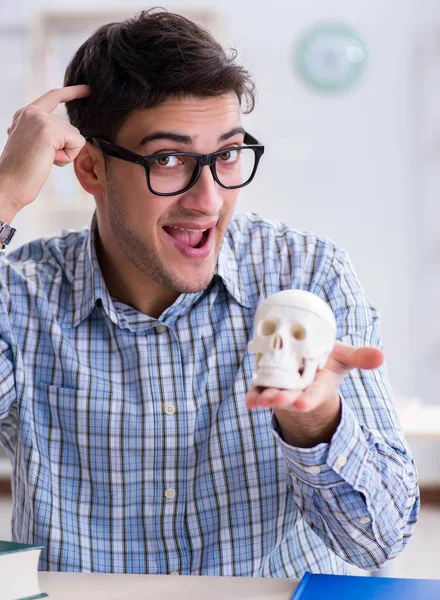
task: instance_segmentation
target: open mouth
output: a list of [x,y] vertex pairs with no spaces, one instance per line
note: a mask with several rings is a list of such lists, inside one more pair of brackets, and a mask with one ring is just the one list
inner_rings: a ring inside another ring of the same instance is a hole
[[200,248],[206,243],[209,233],[209,229],[203,230],[196,230],[184,229],[172,226],[165,226],[163,228],[166,233],[174,239],[180,243],[191,248]]
[[209,255],[213,244],[215,230],[215,226],[205,229],[198,229],[184,228],[168,225],[162,228],[166,235],[168,241],[186,257],[191,258],[203,258]]

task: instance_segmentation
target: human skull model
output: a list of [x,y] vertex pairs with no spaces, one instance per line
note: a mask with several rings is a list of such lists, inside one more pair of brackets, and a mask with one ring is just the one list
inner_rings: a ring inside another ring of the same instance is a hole
[[293,390],[303,390],[312,383],[318,370],[324,367],[333,348],[336,336],[336,322],[332,310],[321,298],[312,293],[301,290],[284,290],[270,296],[259,305],[255,315],[255,336],[248,344],[249,352],[257,354],[256,369],[253,378],[253,386],[270,387]]

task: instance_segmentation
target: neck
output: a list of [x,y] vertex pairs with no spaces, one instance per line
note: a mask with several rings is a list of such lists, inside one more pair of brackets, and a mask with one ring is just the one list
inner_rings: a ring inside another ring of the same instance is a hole
[[157,319],[168,307],[172,305],[180,293],[162,287],[139,270],[123,253],[119,248],[117,242],[106,232],[105,228],[100,227],[98,218],[97,225],[97,233],[95,241],[97,255],[100,268],[108,290],[112,297],[134,308],[140,312]]

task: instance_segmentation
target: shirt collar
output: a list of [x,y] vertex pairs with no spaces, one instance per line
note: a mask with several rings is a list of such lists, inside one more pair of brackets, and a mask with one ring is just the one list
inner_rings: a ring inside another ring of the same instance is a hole
[[96,251],[97,222],[96,214],[93,215],[90,227],[85,236],[82,249],[78,257],[74,272],[69,310],[67,310],[67,314],[71,316],[71,322],[73,327],[75,327],[88,317],[98,302],[100,302],[105,312],[112,322],[117,325],[121,325],[115,306],[106,286],[99,264]]
[[252,303],[247,290],[243,284],[236,258],[236,257],[230,244],[228,234],[226,234],[224,238],[217,262],[216,275],[221,278],[225,287],[229,293],[238,303],[247,308],[251,307]]
[[[75,267],[70,298],[66,316],[70,316],[71,323],[74,328],[88,317],[98,302],[102,304],[103,310],[112,322],[121,327],[126,327],[125,318],[119,314],[109,293],[99,265],[96,249],[97,222],[96,213],[92,219],[90,228],[87,232]],[[243,285],[236,259],[226,234],[223,240],[216,267],[215,275],[221,279],[227,291],[238,303],[247,308],[252,306],[249,296]],[[184,300],[183,296],[199,297],[199,294],[183,294],[175,301],[180,305]]]

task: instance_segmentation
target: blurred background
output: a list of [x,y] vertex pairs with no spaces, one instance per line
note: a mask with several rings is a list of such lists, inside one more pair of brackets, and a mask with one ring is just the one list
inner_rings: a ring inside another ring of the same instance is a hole
[[[259,99],[254,113],[244,117],[245,127],[267,147],[256,181],[243,192],[238,210],[258,212],[302,230],[312,230],[331,238],[347,250],[368,296],[382,315],[384,344],[389,372],[407,438],[415,454],[422,488],[422,516],[408,547],[390,566],[388,573],[399,576],[440,578],[440,569],[434,557],[440,537],[440,394],[439,390],[440,352],[440,113],[440,8],[438,0],[312,0],[273,0],[264,7],[254,0],[224,0],[220,3],[178,0],[160,3],[165,8],[185,15],[209,27],[223,44],[237,49],[240,60],[255,76]],[[38,0],[0,1],[0,150],[6,142],[6,131],[16,110],[51,88],[61,86],[66,64],[80,44],[101,24],[128,17],[153,5],[97,0],[61,0],[51,3]],[[54,170],[37,202],[17,216],[13,224],[18,229],[14,246],[63,228],[85,227],[93,211],[93,198],[81,191],[70,167]],[[9,467],[0,454],[0,490],[0,539],[9,539],[10,498],[8,494]]]

